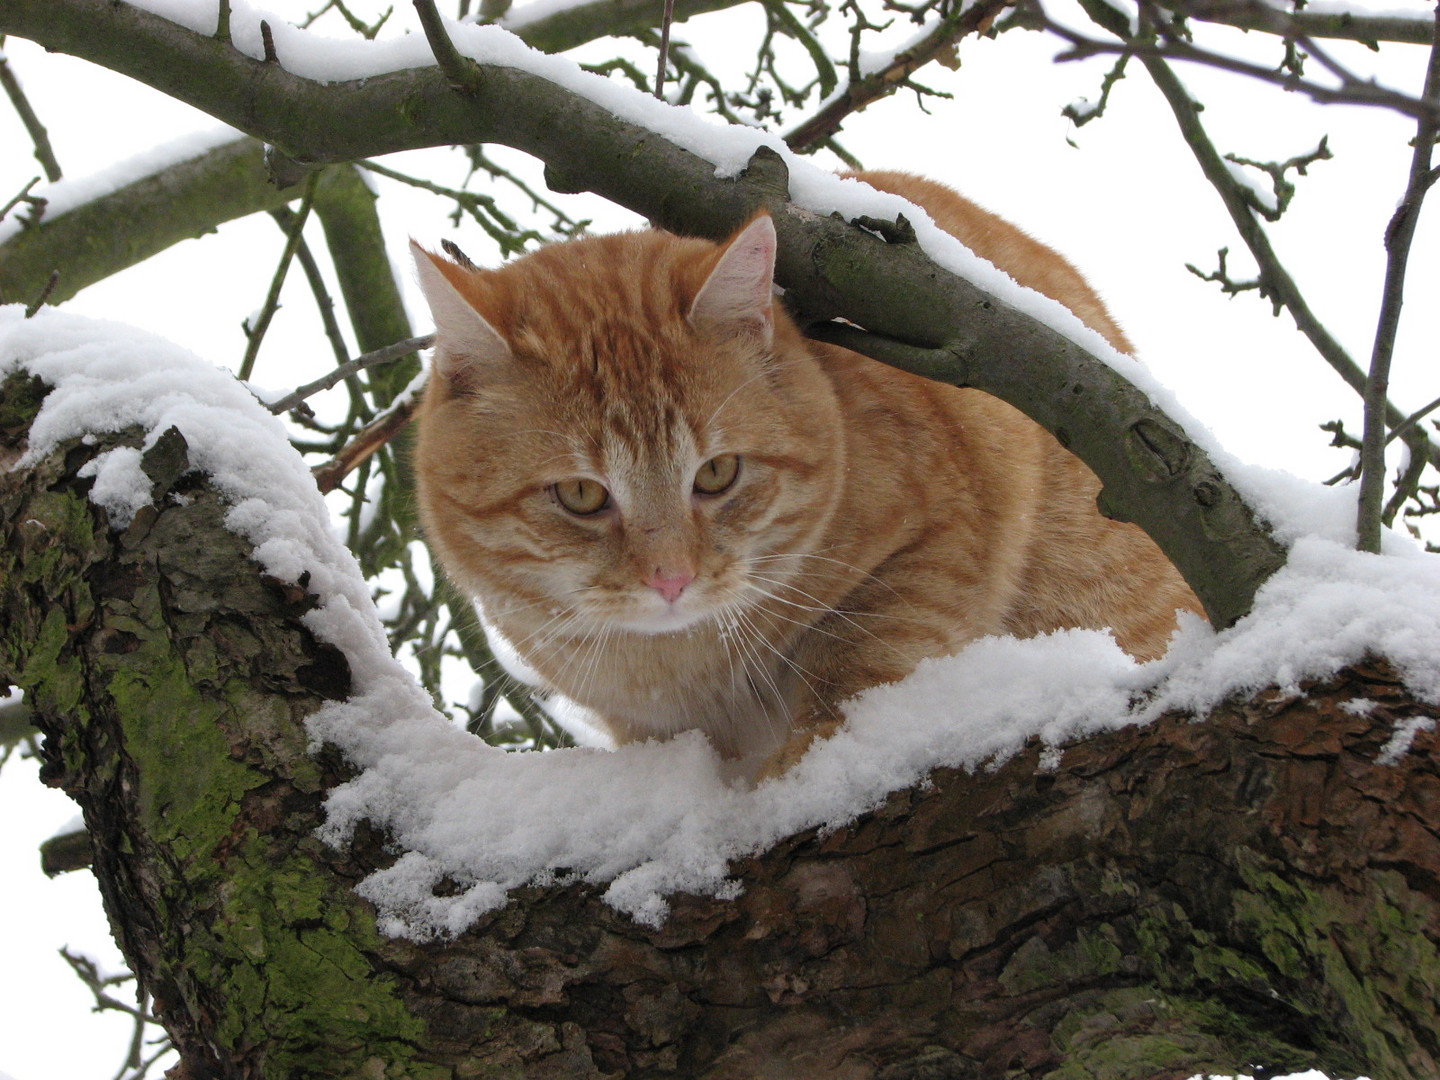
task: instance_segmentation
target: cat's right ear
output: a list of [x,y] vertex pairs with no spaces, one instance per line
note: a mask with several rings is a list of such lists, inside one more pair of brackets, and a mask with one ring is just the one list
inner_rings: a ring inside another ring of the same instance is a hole
[[756,337],[768,348],[773,336],[772,295],[777,241],[773,223],[768,214],[761,214],[740,231],[728,244],[695,298],[688,316],[691,325],[697,328],[714,327],[730,333]]
[[473,383],[474,369],[478,366],[502,363],[511,359],[512,353],[506,341],[461,293],[447,272],[462,273],[466,272],[446,260],[425,250],[412,240],[411,247],[417,270],[418,282],[431,310],[436,328],[435,360],[437,372],[457,390],[469,389]]

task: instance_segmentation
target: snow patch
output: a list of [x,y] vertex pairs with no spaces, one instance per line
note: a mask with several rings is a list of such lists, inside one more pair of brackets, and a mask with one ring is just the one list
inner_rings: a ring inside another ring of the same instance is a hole
[[[138,426],[146,448],[172,425],[185,435],[193,467],[209,472],[231,506],[226,524],[249,541],[266,572],[291,581],[307,572],[320,604],[305,617],[312,632],[346,652],[354,675],[353,697],[321,708],[307,723],[314,741],[335,744],[361,772],[328,795],[324,839],[340,845],[362,820],[388,831],[405,855],[359,887],[378,907],[385,932],[422,938],[457,934],[523,884],[581,880],[603,889],[604,900],[642,923],[661,923],[676,892],[731,898],[738,892],[728,866],[804,829],[836,829],[943,765],[973,770],[995,767],[1038,738],[1045,768],[1055,767],[1066,742],[1149,720],[1172,708],[1202,714],[1232,694],[1324,676],[1371,653],[1388,657],[1420,699],[1440,703],[1440,560],[1392,538],[1388,555],[1350,551],[1333,508],[1331,490],[1266,473],[1257,481],[1283,534],[1296,537],[1288,564],[1261,589],[1252,615],[1224,632],[1186,616],[1165,658],[1138,665],[1105,632],[1067,631],[1027,640],[987,637],[954,657],[926,661],[902,682],[876,688],[849,702],[845,729],[815,746],[790,773],[750,789],[727,782],[720,759],[695,732],[664,742],[507,755],[449,724],[390,654],[366,584],[351,554],[332,534],[323,500],[281,425],[233,376],[142,332],[46,309],[28,321],[14,304],[0,309],[0,375],[25,367],[54,386],[31,430],[30,462],[68,438]],[[119,523],[132,513],[142,492],[137,451],[110,454],[95,467],[97,497]],[[1403,754],[1409,736],[1398,728],[1391,755]]]

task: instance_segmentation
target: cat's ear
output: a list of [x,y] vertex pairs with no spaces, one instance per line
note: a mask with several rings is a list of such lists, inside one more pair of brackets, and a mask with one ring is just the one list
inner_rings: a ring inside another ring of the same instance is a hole
[[767,348],[773,337],[772,287],[776,250],[776,236],[773,223],[768,214],[760,214],[731,240],[699,291],[688,314],[689,323],[697,329],[714,328],[730,333],[758,337]]
[[437,344],[435,355],[437,372],[458,389],[466,387],[470,381],[467,377],[474,365],[486,365],[506,362],[513,356],[506,341],[461,293],[445,271],[445,267],[456,270],[453,264],[423,249],[412,240],[411,247],[417,270],[418,282],[430,308],[436,326]]

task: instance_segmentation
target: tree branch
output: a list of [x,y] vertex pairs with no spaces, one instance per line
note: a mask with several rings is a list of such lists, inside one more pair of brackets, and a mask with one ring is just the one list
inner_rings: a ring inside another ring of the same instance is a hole
[[[83,466],[118,443],[142,442],[137,431],[72,442],[0,479],[0,677],[22,683],[46,737],[46,776],[79,800],[90,822],[96,874],[121,946],[194,1076],[437,1077],[469,1072],[579,1080],[680,1074],[703,1080],[793,1074],[798,1044],[816,1077],[857,1067],[894,1077],[993,1075],[1175,1080],[1254,1064],[1401,1080],[1436,1073],[1440,834],[1434,791],[1440,780],[1440,709],[1415,699],[1381,663],[1223,706],[1199,724],[1186,712],[1068,744],[1043,768],[1038,744],[989,770],[942,770],[842,828],[802,833],[730,868],[741,887],[731,899],[676,895],[664,927],[639,927],[603,904],[597,885],[529,887],[454,940],[423,943],[383,937],[352,883],[397,857],[385,836],[363,829],[341,850],[316,842],[325,794],[348,776],[332,753],[313,754],[303,721],[352,687],[345,657],[307,628],[315,600],[302,583],[267,580],[224,523],[229,509],[199,471],[157,470],[152,502],[121,532],[87,498]],[[25,376],[0,383],[1,451],[14,453],[39,402]],[[1403,722],[1414,743],[1379,760]]]
[[1185,18],[1269,33],[1286,39],[1305,38],[1354,40],[1375,47],[1382,42],[1428,45],[1433,41],[1433,25],[1428,19],[1364,14],[1359,11],[1321,11],[1299,10],[1288,12],[1266,3],[1249,0],[1151,0],[1159,5]]
[[922,40],[895,54],[883,68],[858,80],[853,80],[812,116],[784,136],[785,143],[795,152],[807,152],[836,135],[847,117],[904,86],[911,75],[952,48],[959,39],[987,28],[1013,0],[987,0],[973,5],[955,5]]
[[[47,180],[53,183],[61,178],[62,171],[49,140],[47,130],[38,118],[6,56],[0,51],[0,87],[5,91],[31,138],[36,159],[42,164]],[[0,46],[3,46],[3,36],[0,36]]]
[[1135,387],[1086,349],[931,262],[916,245],[887,244],[872,234],[784,202],[788,179],[776,156],[760,154],[740,180],[717,180],[713,164],[547,80],[514,68],[488,66],[475,95],[456,94],[438,69],[412,69],[353,82],[319,84],[258,61],[151,14],[105,0],[0,0],[0,28],[146,79],[183,100],[250,128],[297,160],[317,164],[426,145],[500,141],[543,159],[552,189],[595,192],[679,233],[723,239],[762,205],[773,211],[780,243],[777,278],[803,322],[824,322],[841,315],[877,334],[925,351],[920,373],[984,390],[1015,405],[1059,437],[1102,479],[1106,511],[1136,522],[1152,536],[1197,593],[1214,623],[1225,626],[1249,611],[1256,588],[1284,561],[1283,552],[1205,455]]
[[[1385,235],[1387,262],[1382,301],[1364,397],[1364,430],[1362,442],[1360,488],[1357,518],[1357,548],[1363,551],[1380,552],[1385,478],[1384,453],[1386,437],[1389,373],[1404,295],[1405,277],[1411,245],[1423,200],[1436,179],[1431,170],[1432,153],[1440,123],[1432,113],[1421,117],[1413,145],[1412,161],[1405,193],[1390,222]],[[1424,89],[1425,99],[1440,101],[1440,34],[1431,49]],[[1408,478],[1412,491],[1425,462],[1413,463]],[[1440,9],[1436,9],[1437,29],[1440,29]]]

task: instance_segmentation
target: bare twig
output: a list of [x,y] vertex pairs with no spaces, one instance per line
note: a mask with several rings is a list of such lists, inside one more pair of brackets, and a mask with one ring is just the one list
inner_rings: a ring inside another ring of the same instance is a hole
[[31,106],[16,75],[4,54],[0,51],[0,82],[33,142],[35,156],[42,165],[48,180],[52,183],[62,178],[62,171],[48,138],[48,133]]
[[45,285],[40,293],[31,304],[27,306],[24,316],[26,319],[33,318],[44,305],[60,281],[61,273],[59,269],[55,269],[51,273]]
[[300,207],[293,220],[286,246],[271,282],[269,293],[254,325],[246,325],[247,347],[237,376],[242,380],[249,380],[264,335],[279,305],[279,296],[301,238],[301,234],[312,205],[320,172],[311,172],[307,180]]
[[[1357,77],[1327,57],[1323,62],[1340,80],[1340,86],[1329,86],[1286,72],[1199,47],[1176,36],[1162,41],[1138,41],[1123,31],[1116,35],[1123,40],[1115,42],[1088,37],[1050,19],[1035,0],[1029,0],[1044,28],[1069,43],[1072,48],[1056,57],[1059,62],[1080,60],[1099,55],[1132,54],[1144,60],[1184,61],[1245,75],[1290,91],[1302,93],[1321,104],[1353,104],[1386,108],[1417,119],[1426,114],[1440,118],[1440,102],[1410,96],[1367,79]],[[1319,59],[1326,56],[1314,43],[1297,39]],[[1084,3],[1087,13],[1106,26],[1105,16],[1096,17],[1094,3]]]
[[36,176],[26,183],[19,193],[0,207],[0,221],[7,217],[9,212],[22,202],[37,208],[42,212],[46,201],[42,198],[30,195],[30,191],[40,180],[40,176]]
[[405,340],[365,354],[342,364],[321,378],[298,388],[290,394],[267,406],[272,413],[278,415],[288,411],[310,396],[327,389],[367,368],[397,361],[434,344],[434,335],[424,335]]
[[319,491],[324,494],[336,489],[348,474],[359,467],[409,423],[418,401],[416,395],[403,396],[368,424],[329,461],[312,469]]
[[985,0],[972,6],[956,5],[950,13],[941,18],[927,35],[909,48],[897,53],[882,69],[861,77],[858,58],[852,57],[850,82],[816,113],[784,135],[785,142],[793,150],[800,152],[815,148],[836,134],[847,117],[906,85],[914,73],[930,62],[946,54],[960,38],[983,29],[1003,10],[1009,0]]
[[414,4],[428,43],[439,67],[452,88],[462,93],[473,93],[478,89],[481,78],[481,69],[475,62],[459,53],[444,27],[444,22],[437,9],[434,0],[414,0]]
[[261,19],[260,24],[264,61],[268,63],[278,63],[278,57],[271,28],[267,20]]
[[[349,359],[348,350],[334,313],[334,302],[328,292],[318,266],[302,234],[302,238],[296,248],[296,257],[311,289],[326,337],[330,343],[338,365],[346,364]],[[295,216],[288,208],[282,207],[271,212],[271,216],[288,237],[295,228]]]
[[1155,0],[1159,5],[1187,18],[1274,34],[1282,38],[1336,39],[1357,41],[1375,47],[1382,42],[1429,45],[1433,37],[1433,24],[1422,18],[1371,15],[1349,10],[1317,11],[1299,10],[1288,12],[1270,4],[1244,0]]
[[658,99],[663,99],[663,88],[665,80],[666,70],[669,59],[671,29],[674,17],[674,0],[664,0],[661,27],[661,38],[658,53],[658,68],[654,86],[654,96]]
[[[1364,394],[1366,377],[1362,368],[1317,317],[1274,250],[1261,223],[1255,217],[1240,185],[1215,147],[1199,118],[1200,105],[1191,97],[1164,59],[1152,53],[1136,53],[1172,110],[1181,133],[1206,178],[1221,199],[1236,228],[1259,267],[1258,292],[1289,312],[1300,330],[1325,361],[1358,393]],[[1423,432],[1413,429],[1404,437],[1413,454],[1434,455],[1433,444]],[[1387,405],[1387,421],[1398,426],[1406,416],[1396,406]],[[1101,18],[1114,11],[1100,4],[1086,4],[1087,9],[1096,8]]]
[[[1423,114],[1418,123],[1406,191],[1386,230],[1387,265],[1381,307],[1366,385],[1359,502],[1357,518],[1357,549],[1377,553],[1381,543],[1386,411],[1390,369],[1402,305],[1409,254],[1422,203],[1435,178],[1431,168],[1433,148],[1440,125],[1434,112]],[[1440,102],[1440,37],[1432,44],[1423,93],[1427,100]],[[1414,472],[1412,487],[1418,486],[1418,472],[1407,470],[1407,476]],[[1440,8],[1436,11],[1437,27],[1440,27]],[[1423,469],[1425,462],[1422,457],[1417,468]]]

